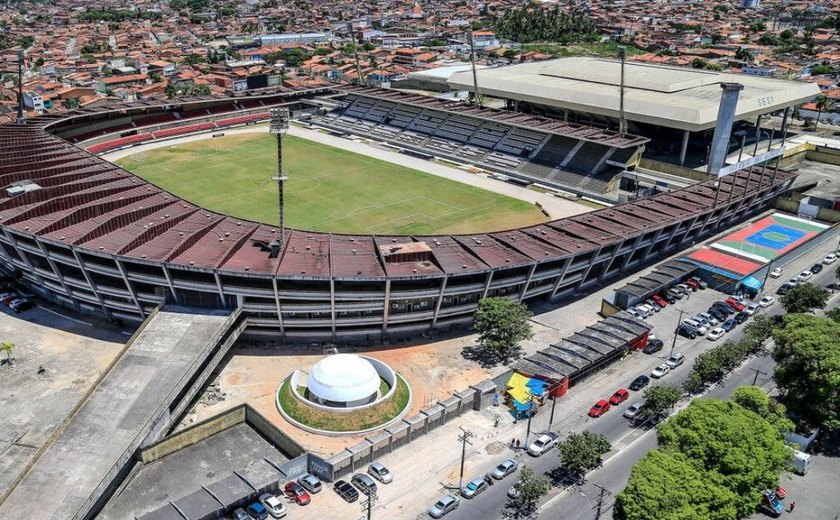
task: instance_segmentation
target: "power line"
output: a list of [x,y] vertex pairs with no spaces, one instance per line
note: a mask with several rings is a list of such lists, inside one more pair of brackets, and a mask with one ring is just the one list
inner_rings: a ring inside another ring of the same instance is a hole
[[458,436],[458,440],[462,443],[462,449],[460,470],[459,489],[463,489],[463,480],[464,474],[465,458],[466,448],[467,444],[472,445],[469,439],[475,436],[473,432],[466,430],[462,427],[460,427],[462,434]]

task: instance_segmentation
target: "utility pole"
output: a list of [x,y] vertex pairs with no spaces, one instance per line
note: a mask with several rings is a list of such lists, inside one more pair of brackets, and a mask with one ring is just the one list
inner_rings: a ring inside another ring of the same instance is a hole
[[460,472],[459,489],[463,489],[464,466],[465,464],[465,458],[466,448],[467,444],[472,445],[469,439],[474,437],[474,433],[470,431],[466,430],[462,427],[460,427],[462,434],[458,436],[458,440],[462,442],[462,450]]
[[557,398],[556,394],[556,390],[562,385],[558,382],[552,388],[551,393],[552,405],[549,422],[548,429],[550,432],[553,422],[554,416]]
[[682,321],[682,317],[686,312],[687,311],[679,310],[678,308],[679,313],[679,317],[678,318],[676,327],[674,331],[674,336],[673,338],[671,350],[669,356],[673,355],[674,350],[678,331]]
[[366,500],[361,501],[360,503],[363,513],[366,513],[366,520],[371,520],[372,509],[378,499],[378,497],[375,492],[371,492],[368,496]]
[[470,48],[470,59],[472,67],[472,71],[474,91],[474,104],[480,108],[482,107],[480,94],[478,86],[475,53],[473,32],[471,28],[466,34]]
[[749,368],[749,370],[753,370],[755,373],[754,379],[752,385],[755,386],[757,382],[758,375],[760,374],[764,375],[768,375],[766,372],[759,370],[755,368]]
[[529,397],[528,404],[529,404],[527,412],[528,414],[528,418],[524,445],[527,449],[531,428],[531,422],[534,414],[533,410],[535,405],[534,402],[534,395],[529,392]]
[[599,493],[598,501],[595,507],[596,512],[595,519],[600,520],[602,516],[604,500],[606,494],[612,495],[612,493],[608,490],[602,486],[593,483],[592,485],[596,487],[600,490]]
[[279,108],[274,108],[270,110],[270,133],[276,136],[277,146],[277,156],[278,170],[276,175],[271,179],[278,183],[279,229],[280,236],[278,240],[273,241],[270,246],[271,250],[269,258],[277,258],[285,245],[284,187],[288,177],[283,174],[282,159],[282,140],[289,128],[289,109],[284,107]]
[[18,53],[18,104],[17,125],[25,125],[26,123],[24,116],[24,103],[22,89],[23,71],[24,51],[21,49]]
[[627,124],[625,114],[625,71],[626,51],[626,47],[622,46],[618,46],[618,55],[620,59],[620,95],[619,118],[619,132],[622,137],[627,133]]

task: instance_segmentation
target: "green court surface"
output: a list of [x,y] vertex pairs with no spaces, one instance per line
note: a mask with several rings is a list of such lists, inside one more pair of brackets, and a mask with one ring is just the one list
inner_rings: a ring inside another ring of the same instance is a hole
[[[327,232],[392,234],[463,233],[502,230],[547,221],[546,216],[532,204],[401,166],[287,135],[283,140],[284,173],[290,177],[285,190],[286,220],[289,227]],[[277,222],[277,186],[270,179],[277,169],[275,137],[267,134],[243,134],[190,142],[141,152],[117,161],[119,165],[147,180],[187,200],[212,210],[246,219],[272,223]]]

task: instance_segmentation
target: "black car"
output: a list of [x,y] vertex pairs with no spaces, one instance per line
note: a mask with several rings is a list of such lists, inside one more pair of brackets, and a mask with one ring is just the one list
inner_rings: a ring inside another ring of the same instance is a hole
[[646,354],[652,354],[662,350],[664,344],[662,340],[656,338],[649,340],[648,345],[644,348],[643,352]]
[[682,336],[690,339],[694,339],[698,336],[699,331],[693,327],[683,324],[678,328],[677,333]]
[[735,320],[737,324],[741,324],[745,322],[746,322],[749,317],[749,314],[743,311],[740,312],[739,312],[734,316],[734,320]]
[[666,300],[669,304],[673,304],[677,302],[677,298],[671,294],[667,292],[661,294],[661,297]]
[[710,308],[718,310],[724,313],[728,316],[735,312],[733,308],[724,302],[720,301],[715,301]]
[[792,289],[791,285],[787,283],[784,284],[778,288],[776,293],[779,295],[784,295]]
[[822,264],[816,263],[818,264],[814,264],[810,269],[810,273],[817,274],[823,270],[823,268]]
[[631,390],[636,391],[640,390],[649,384],[650,380],[648,376],[644,375],[640,375],[632,381],[628,388]]
[[334,489],[337,494],[347,502],[356,502],[359,498],[359,492],[352,485],[347,482],[343,480],[337,480],[334,485]]
[[708,309],[708,314],[709,314],[720,322],[725,321],[728,317],[729,316],[722,311],[716,308],[713,307]]

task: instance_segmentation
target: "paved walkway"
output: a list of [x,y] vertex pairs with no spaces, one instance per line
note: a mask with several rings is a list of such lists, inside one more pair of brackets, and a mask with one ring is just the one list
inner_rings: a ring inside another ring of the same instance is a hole
[[[430,161],[400,153],[365,140],[344,138],[324,132],[293,125],[289,128],[289,134],[316,142],[421,171],[531,203],[539,203],[553,220],[592,211],[592,208],[573,201],[538,192],[493,178],[483,173],[479,173],[477,168],[475,173],[434,161]],[[102,158],[112,162],[140,152],[201,140],[212,138],[213,133],[203,133],[170,140],[158,141],[104,154]],[[224,130],[224,135],[235,135],[247,133],[266,133],[268,125],[257,125],[231,130]]]

